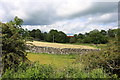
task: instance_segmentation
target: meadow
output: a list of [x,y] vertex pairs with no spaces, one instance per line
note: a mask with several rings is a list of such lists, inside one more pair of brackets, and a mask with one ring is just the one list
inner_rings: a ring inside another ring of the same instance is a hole
[[71,55],[73,54],[69,55],[63,54],[65,55],[59,54],[54,54],[40,53],[28,53],[27,56],[28,59],[33,62],[37,62],[41,64],[45,64],[50,65],[48,64],[52,65],[57,68],[63,68],[69,66],[74,66],[82,68],[82,64],[78,63],[77,65],[75,62],[75,60],[80,56],[78,55]]
[[[76,59],[78,59],[80,55],[74,54],[68,54],[70,55],[66,54],[62,55],[64,54],[55,54],[41,53],[28,53],[27,56],[28,59],[33,62],[37,62],[41,64],[49,64],[55,66],[57,68],[63,68],[69,66],[76,66],[81,68],[84,66],[80,63],[75,63],[76,61]],[[82,48],[89,49],[96,49],[97,47],[89,45],[85,44],[87,45],[79,44],[68,44],[54,43],[46,42],[36,41],[30,42],[32,41],[27,41],[27,44],[31,44],[37,46],[53,47],[56,48],[80,48],[84,49]]]

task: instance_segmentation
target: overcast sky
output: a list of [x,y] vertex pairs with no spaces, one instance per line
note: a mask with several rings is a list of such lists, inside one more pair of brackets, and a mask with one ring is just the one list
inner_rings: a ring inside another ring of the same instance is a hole
[[62,31],[69,35],[88,32],[94,29],[100,29],[98,30],[105,29],[105,30],[117,28],[118,24],[118,0],[103,0],[107,2],[103,2],[102,0],[0,0],[0,18],[2,22],[7,22],[11,20],[16,16],[24,20],[23,28],[26,28],[30,30],[35,29],[39,29],[42,31],[47,31],[47,32],[51,29],[56,29],[60,31]]

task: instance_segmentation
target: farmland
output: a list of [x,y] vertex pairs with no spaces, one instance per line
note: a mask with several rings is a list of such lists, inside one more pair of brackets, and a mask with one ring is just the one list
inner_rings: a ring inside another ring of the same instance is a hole
[[53,43],[45,42],[35,41],[31,42],[29,41],[26,43],[32,44],[36,46],[41,46],[48,47],[61,48],[75,48],[88,49],[95,49],[97,48],[91,46],[85,45],[87,46],[83,45],[79,45],[75,44],[77,45],[71,44],[67,44]]
[[[75,62],[78,57],[79,59],[79,55],[64,55],[66,54],[62,55],[61,54],[57,55],[59,54],[54,54],[40,53],[28,53],[27,56],[28,59],[33,62],[39,62],[41,64],[50,64],[58,68],[61,68],[69,66],[75,66],[80,67],[84,66],[80,64],[82,63],[75,64],[74,62]],[[58,48],[73,48],[88,49],[96,49],[98,48],[88,45],[74,44],[68,44],[54,43],[46,42],[36,41],[32,41],[34,42],[27,41],[27,44],[31,44],[37,46],[51,47]]]
[[69,66],[76,66],[79,67],[77,66],[82,67],[82,65],[80,64],[76,64],[74,63],[76,59],[78,56],[79,55],[57,55],[53,54],[41,53],[28,53],[27,57],[30,61],[35,62],[39,62],[41,64],[48,64],[49,65],[50,64],[54,66],[54,67],[61,68]]
[[[58,54],[54,54],[40,53],[28,53],[27,56],[28,59],[33,62],[37,62],[41,64],[45,64],[49,65],[50,64],[57,68],[63,68],[69,66],[74,66],[75,67],[76,66],[81,68],[84,66],[80,63],[76,64],[75,62],[78,57],[79,59],[79,55],[72,55],[74,54],[70,55],[67,55],[63,54],[65,55]],[[47,42],[33,41],[34,42],[27,41],[27,44],[31,44],[37,46],[51,47],[58,48],[73,48],[88,49],[95,49],[97,48],[89,45],[87,45],[69,44],[54,43]]]

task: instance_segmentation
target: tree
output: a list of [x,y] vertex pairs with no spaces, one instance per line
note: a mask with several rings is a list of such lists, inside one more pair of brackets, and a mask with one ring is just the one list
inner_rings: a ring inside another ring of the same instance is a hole
[[14,21],[11,21],[5,24],[4,23],[0,23],[0,27],[2,27],[2,45],[3,43],[2,47],[2,51],[3,57],[2,55],[3,61],[2,59],[4,67],[3,69],[4,71],[9,68],[13,68],[16,69],[16,68],[21,62],[25,62],[27,60],[25,52],[26,47],[25,45],[25,41],[21,34],[22,34],[21,27],[21,23],[22,25],[23,20],[17,17],[16,18],[15,16]]
[[20,28],[20,34],[24,40],[31,40],[31,38],[28,30],[26,29],[24,29],[20,27],[19,30]]
[[71,43],[75,43],[76,41],[75,37],[71,37],[69,41]]
[[107,35],[107,32],[105,30],[101,30],[100,33],[105,36]]
[[92,32],[91,30],[89,35],[91,38],[91,42],[96,44],[105,43],[107,42],[107,38],[103,35],[97,30],[93,30]]
[[35,38],[41,40],[43,40],[43,36],[40,30],[38,28],[35,32]]
[[29,31],[30,36],[34,38],[35,38],[35,34],[36,30],[34,29],[31,31]]
[[52,30],[54,29],[50,30],[47,37],[47,41],[52,42],[56,42],[57,40],[58,35],[58,31],[56,30]]
[[79,43],[83,43],[84,41],[85,35],[80,33],[77,35],[77,42]]
[[114,30],[110,29],[108,31],[108,37],[115,37],[115,35]]
[[60,31],[59,30],[58,35],[56,39],[56,42],[63,43],[64,43],[68,42],[68,40],[67,36],[64,32]]
[[42,30],[36,29],[31,30],[33,31],[29,31],[30,36],[32,37],[36,40],[43,40],[43,35],[41,31]]
[[16,16],[14,19],[14,21],[12,21],[13,24],[18,27],[22,27],[21,26],[23,22],[24,21]]
[[83,40],[83,43],[92,43],[92,38],[90,36],[86,36]]
[[80,33],[78,35],[79,40],[80,39],[84,39],[85,37],[86,36]]
[[43,40],[46,41],[47,41],[47,34],[48,36],[47,32],[44,32],[43,35]]

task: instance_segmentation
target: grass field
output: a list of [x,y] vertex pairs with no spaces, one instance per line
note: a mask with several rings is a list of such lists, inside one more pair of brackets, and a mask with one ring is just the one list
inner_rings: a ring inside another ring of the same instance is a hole
[[[49,64],[53,65],[58,68],[66,67],[69,66],[73,66],[82,67],[81,64],[77,63],[77,64],[74,63],[76,59],[77,58],[80,56],[76,55],[59,55],[61,54],[57,55],[59,54],[54,54],[40,53],[28,53],[28,55],[27,56],[30,61],[35,62],[37,61],[41,64]],[[98,48],[93,46],[87,45],[80,44],[82,45],[78,44],[67,44],[55,43],[45,42],[35,41],[31,42],[29,41],[26,43],[34,44],[32,45],[39,46],[49,47],[60,48],[75,48],[90,49],[95,49]]]
[[82,67],[81,64],[77,63],[79,64],[75,64],[74,62],[78,56],[79,55],[58,55],[54,54],[40,53],[28,53],[28,55],[27,56],[30,61],[35,62],[37,61],[38,62],[41,64],[50,64],[56,67],[57,68],[61,68],[65,67],[70,66]]
[[71,44],[66,44],[56,43],[42,42],[38,41],[34,41],[32,42],[28,41],[27,43],[34,44],[32,45],[39,46],[49,47],[60,48],[76,48],[89,49],[95,49],[97,48],[89,45],[79,45],[75,44],[77,45]]

